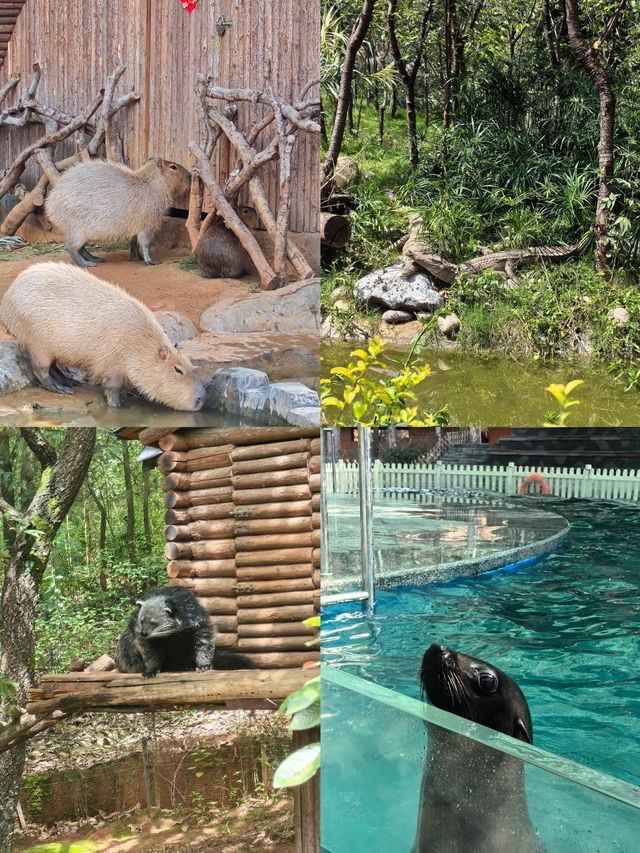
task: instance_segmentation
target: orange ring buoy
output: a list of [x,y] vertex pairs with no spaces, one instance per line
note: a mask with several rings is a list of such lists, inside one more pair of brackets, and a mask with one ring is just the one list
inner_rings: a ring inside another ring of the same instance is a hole
[[534,473],[525,477],[522,482],[519,489],[519,494],[523,495],[527,494],[529,485],[533,483],[539,483],[541,492],[544,495],[548,495],[550,491],[549,485],[545,478],[540,473]]

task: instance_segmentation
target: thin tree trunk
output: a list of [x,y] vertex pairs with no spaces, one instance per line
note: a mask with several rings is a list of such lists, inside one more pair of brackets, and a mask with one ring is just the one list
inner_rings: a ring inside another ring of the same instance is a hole
[[614,143],[616,98],[610,73],[601,63],[597,53],[583,33],[578,0],[565,0],[566,20],[570,45],[582,66],[590,76],[599,96],[599,123],[600,129],[598,149],[599,171],[599,188],[594,223],[594,231],[596,239],[595,258],[597,270],[602,272],[607,271],[611,265],[612,243],[609,231],[609,217],[608,200],[612,190],[611,186],[614,170]]
[[445,46],[444,57],[445,61],[443,98],[444,102],[443,117],[443,125],[446,130],[451,126],[453,114],[453,99],[454,65],[455,58],[454,54],[456,24],[456,7],[455,0],[444,0],[444,24]]
[[[18,518],[4,573],[0,627],[0,671],[17,685],[15,704],[22,708],[26,705],[27,693],[34,679],[35,657],[35,618],[39,587],[58,531],[80,489],[90,463],[95,443],[95,429],[75,428],[67,430],[61,448],[57,454],[40,431],[32,429],[21,429],[21,435],[39,460],[42,469],[39,484],[28,508],[24,513],[15,511]],[[11,853],[13,828],[26,747],[22,745],[0,755],[0,853]],[[9,703],[0,700],[0,717],[7,718]]]
[[123,471],[126,494],[127,520],[126,538],[128,555],[131,562],[135,563],[137,560],[135,537],[135,518],[134,501],[132,480],[129,449],[127,442],[122,442],[123,462]]
[[150,471],[147,467],[143,466],[143,521],[146,550],[148,554],[151,554],[153,549],[153,540],[149,509],[150,489]]
[[549,0],[542,0],[541,21],[541,25],[549,59],[551,66],[556,69],[560,67],[560,62],[559,58],[557,41],[554,37],[554,32],[553,21],[550,8]]
[[324,166],[324,176],[328,175],[333,171],[342,146],[351,94],[353,76],[357,55],[367,33],[372,17],[376,0],[363,0],[361,13],[353,28],[346,47],[342,68],[339,93],[330,144]]
[[397,118],[398,102],[398,87],[394,84],[392,88],[391,116],[394,121]]
[[409,69],[403,55],[397,39],[396,22],[398,0],[389,0],[387,15],[387,25],[390,44],[396,69],[404,87],[410,165],[414,168],[418,165],[419,159],[417,132],[417,121],[415,101],[415,90],[418,73],[421,65],[426,43],[426,39],[433,8],[433,2],[429,3],[422,15],[420,38],[412,67]]
[[103,592],[107,592],[108,588],[108,581],[104,564],[104,551],[106,547],[107,517],[107,509],[105,504],[100,498],[87,478],[86,487],[98,510],[100,518],[99,533],[98,556],[98,561],[100,569],[100,575],[99,577],[100,587]]

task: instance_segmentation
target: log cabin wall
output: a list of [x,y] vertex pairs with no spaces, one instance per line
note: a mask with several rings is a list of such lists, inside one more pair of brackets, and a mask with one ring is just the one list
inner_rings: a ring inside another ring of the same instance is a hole
[[[210,74],[217,86],[261,88],[268,82],[284,99],[295,100],[305,83],[319,76],[320,4],[281,0],[200,0],[193,15],[187,15],[178,0],[99,0],[68,3],[57,0],[26,0],[20,12],[20,3],[2,4],[16,16],[0,76],[0,84],[17,73],[26,86],[34,62],[40,62],[43,72],[38,92],[39,100],[74,114],[93,101],[108,75],[121,62],[128,66],[117,91],[139,90],[142,101],[129,107],[113,122],[124,141],[125,162],[136,169],[151,155],[193,166],[187,143],[192,139],[203,141],[195,108],[194,86],[198,72]],[[294,153],[292,177],[293,194],[289,228],[295,232],[317,232],[319,221],[319,137],[301,132]],[[0,136],[0,169],[11,163],[16,155],[42,132],[40,125],[5,129]],[[221,185],[234,167],[227,141],[223,139],[214,169]],[[269,163],[263,174],[272,209],[277,207],[277,164]],[[263,115],[264,106],[240,104],[238,126],[246,128]],[[38,177],[38,167],[32,162],[25,171],[24,182],[31,189]],[[216,22],[222,15],[231,25],[221,39],[216,32]],[[58,159],[74,151],[72,142],[65,142],[56,149]],[[270,129],[261,135],[255,147],[260,151],[271,139]],[[181,205],[188,208],[186,196]]]
[[185,586],[195,592],[211,616],[217,631],[216,646],[247,655],[258,668],[290,668],[318,658],[318,651],[305,645],[315,634],[301,623],[319,612],[320,578],[320,439],[317,431],[282,428],[231,430],[186,429],[161,438],[158,466],[164,475],[167,568],[171,585]]

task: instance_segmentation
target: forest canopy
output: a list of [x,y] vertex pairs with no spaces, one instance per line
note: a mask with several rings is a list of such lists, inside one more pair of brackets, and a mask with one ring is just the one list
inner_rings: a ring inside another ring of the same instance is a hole
[[[86,478],[55,538],[51,554],[40,585],[36,624],[36,670],[40,672],[68,671],[72,658],[79,657],[87,664],[112,648],[131,610],[131,602],[151,585],[166,583],[166,561],[163,555],[163,507],[158,472],[154,466],[146,470],[136,460],[137,445],[121,441],[109,430],[99,430]],[[2,429],[0,433],[0,495],[19,511],[25,511],[32,500],[41,476],[38,460],[17,429]],[[3,517],[2,555],[0,565],[4,564],[13,536],[10,518]],[[44,430],[49,443],[58,450],[67,430]]]

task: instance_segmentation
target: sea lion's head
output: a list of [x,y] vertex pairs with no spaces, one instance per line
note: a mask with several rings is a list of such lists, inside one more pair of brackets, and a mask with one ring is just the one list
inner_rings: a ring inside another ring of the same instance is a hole
[[420,674],[422,692],[434,706],[509,735],[527,743],[532,743],[532,725],[530,712],[525,698],[517,684],[505,673],[485,661],[465,655],[438,644],[432,644],[424,654]]

